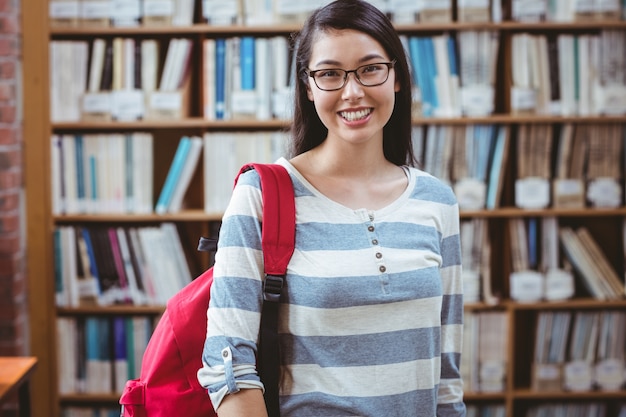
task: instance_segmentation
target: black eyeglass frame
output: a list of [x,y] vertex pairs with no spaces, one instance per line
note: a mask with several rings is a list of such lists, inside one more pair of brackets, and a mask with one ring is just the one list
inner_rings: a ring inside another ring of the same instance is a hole
[[[385,83],[389,79],[390,70],[395,67],[396,59],[391,60],[393,61],[385,62],[378,62],[362,65],[356,68],[351,70],[347,70],[340,68],[327,68],[316,70],[305,69],[304,72],[308,77],[312,78],[317,88],[323,91],[336,91],[342,89],[346,85],[349,73],[354,73],[356,79],[358,83],[365,87],[373,87],[381,85]],[[364,84],[360,79],[357,71],[364,67],[372,66],[373,65],[386,65],[388,69],[387,75],[385,79],[379,83],[373,84]],[[344,73],[343,81],[340,87],[329,89],[321,88],[317,83],[315,76],[316,73],[324,71],[333,71],[331,70],[343,71]]]

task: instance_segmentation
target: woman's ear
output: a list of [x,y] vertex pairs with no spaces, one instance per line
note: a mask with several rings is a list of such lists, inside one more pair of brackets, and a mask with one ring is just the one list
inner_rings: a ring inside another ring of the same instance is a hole
[[309,83],[305,83],[306,87],[307,96],[310,101],[313,102],[314,100],[313,94],[311,90],[310,85]]

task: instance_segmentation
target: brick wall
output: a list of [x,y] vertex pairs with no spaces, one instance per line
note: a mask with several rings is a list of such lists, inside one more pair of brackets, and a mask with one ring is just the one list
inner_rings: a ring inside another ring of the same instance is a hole
[[[28,339],[25,270],[23,191],[22,181],[23,147],[21,120],[22,106],[20,95],[21,90],[20,9],[20,0],[0,0],[0,357],[28,354]],[[15,415],[15,402],[10,402],[5,407],[4,411],[0,410],[0,415],[6,417]]]

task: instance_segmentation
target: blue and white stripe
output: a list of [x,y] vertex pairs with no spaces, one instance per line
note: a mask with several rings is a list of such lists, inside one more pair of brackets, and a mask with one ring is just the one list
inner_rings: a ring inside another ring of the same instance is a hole
[[[465,416],[459,370],[463,312],[458,207],[451,189],[427,173],[408,167],[409,185],[405,193],[389,206],[377,211],[353,210],[328,199],[311,186],[285,159],[279,161],[287,167],[293,180],[296,198],[296,248],[288,268],[286,291],[281,300],[280,325],[282,359],[281,410],[282,416]],[[261,310],[262,256],[260,248],[261,194],[258,174],[251,171],[241,176],[223,220],[208,314],[209,324],[203,358],[204,367],[197,373],[201,384],[207,388],[216,406],[229,391],[225,367],[232,366],[239,388],[258,386],[258,378],[249,365],[254,364]],[[226,347],[232,352],[232,361],[225,361],[222,354]]]

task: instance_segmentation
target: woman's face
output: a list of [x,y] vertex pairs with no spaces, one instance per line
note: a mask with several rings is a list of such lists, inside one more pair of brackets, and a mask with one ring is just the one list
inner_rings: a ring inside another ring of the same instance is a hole
[[[382,85],[366,87],[357,81],[355,73],[349,73],[345,86],[335,91],[324,91],[318,88],[313,79],[309,76],[307,90],[308,98],[312,101],[322,122],[328,129],[328,140],[338,140],[356,144],[368,142],[373,140],[382,142],[383,130],[393,111],[395,99],[395,92],[399,91],[399,84],[395,79],[395,73],[392,67],[389,71],[389,78]],[[346,29],[318,33],[309,62],[309,70],[337,69],[352,70],[367,64],[385,63],[391,60],[381,45],[372,37],[362,32]]]

